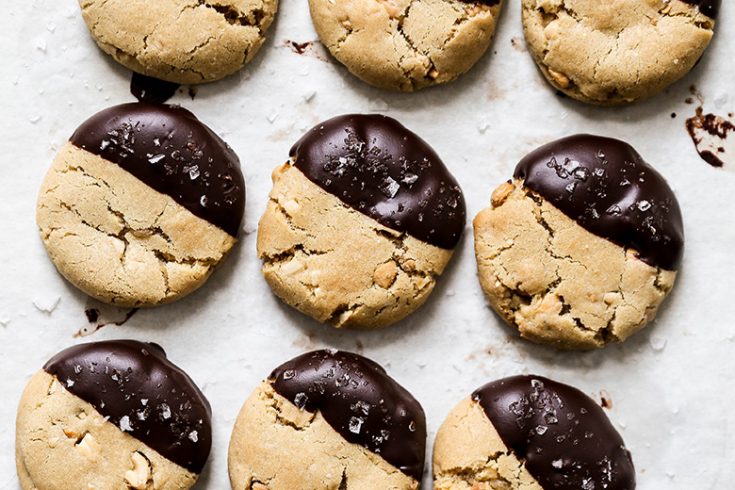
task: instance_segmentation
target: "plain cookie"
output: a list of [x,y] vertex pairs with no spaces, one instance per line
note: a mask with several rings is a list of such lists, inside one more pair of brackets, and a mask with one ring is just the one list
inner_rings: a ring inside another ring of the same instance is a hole
[[266,31],[274,19],[278,6],[277,0],[160,0],[153,2],[142,0],[79,0],[84,19],[93,37],[101,49],[130,70],[156,78],[182,84],[196,84],[218,80],[236,72],[253,58],[265,40]]
[[578,134],[544,145],[524,158],[516,168],[514,179],[503,184],[493,193],[491,206],[478,214],[474,221],[475,247],[480,282],[492,308],[527,339],[567,349],[590,349],[625,340],[653,319],[660,304],[672,289],[683,252],[683,227],[680,209],[675,196],[663,177],[626,143],[614,139]]
[[65,350],[55,356],[29,381],[19,405],[16,424],[16,463],[22,490],[88,490],[92,489],[149,490],[184,490],[194,485],[208,458],[211,445],[211,409],[203,394],[183,371],[169,361],[159,345],[126,340],[82,344]]
[[331,119],[310,130],[291,150],[291,160],[274,171],[269,203],[259,225],[257,245],[259,257],[263,260],[263,274],[275,294],[288,304],[319,321],[339,327],[377,328],[399,321],[424,303],[451,257],[464,229],[466,212],[462,191],[435,152],[422,140],[393,119],[375,115],[349,115]]
[[635,490],[635,471],[629,451],[601,408],[590,398],[575,388],[537,376],[516,376],[489,383],[479,389],[453,409],[438,431],[434,447],[433,468],[435,490],[541,490],[564,489],[587,490]]
[[524,30],[529,49],[540,69],[551,85],[573,98],[590,103],[606,105],[624,104],[655,95],[683,77],[694,67],[711,41],[720,0],[621,0],[602,2],[594,0],[522,0]]
[[84,123],[61,149],[42,184],[37,206],[37,221],[44,244],[59,272],[78,288],[101,301],[119,306],[134,307],[153,306],[179,299],[202,285],[236,242],[244,211],[245,189],[238,159],[230,147],[192,114],[182,108],[155,104],[137,103],[112,107],[97,114]]
[[367,83],[381,88],[405,91],[414,91],[425,87],[452,81],[472,68],[485,52],[491,43],[502,4],[500,0],[309,0],[313,23],[322,42],[339,61],[353,74]]
[[375,490],[417,490],[423,473],[427,432],[424,413],[419,403],[378,365],[372,361],[356,354],[331,350],[324,350],[304,354],[280,366],[253,393],[244,405],[234,426],[229,451],[229,473],[233,490]]

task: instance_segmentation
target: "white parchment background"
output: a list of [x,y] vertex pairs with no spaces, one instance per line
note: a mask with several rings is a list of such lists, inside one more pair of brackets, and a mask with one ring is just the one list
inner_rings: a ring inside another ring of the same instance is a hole
[[[213,405],[215,430],[212,456],[198,489],[227,489],[226,450],[233,421],[247,394],[277,365],[302,351],[327,345],[362,352],[381,363],[422,402],[428,416],[431,445],[435,431],[452,406],[484,382],[516,373],[537,373],[570,383],[597,398],[604,389],[614,402],[609,414],[633,452],[641,489],[730,489],[735,487],[735,399],[731,379],[735,371],[735,280],[733,204],[735,173],[711,168],[698,158],[683,124],[696,107],[685,103],[693,83],[704,95],[705,109],[724,115],[735,110],[735,8],[726,0],[719,23],[720,30],[708,53],[693,73],[660,97],[625,109],[604,109],[584,106],[558,96],[543,82],[523,44],[518,0],[506,5],[494,46],[474,70],[457,83],[412,95],[387,93],[367,87],[325,56],[298,55],[284,45],[287,40],[302,42],[316,39],[305,0],[283,0],[279,18],[258,58],[238,76],[201,88],[193,101],[184,93],[175,98],[223,136],[240,155],[249,190],[244,235],[232,255],[201,291],[173,305],[138,313],[124,327],[108,326],[85,340],[127,337],[158,342],[200,384]],[[254,231],[266,203],[271,170],[286,159],[289,148],[302,132],[321,120],[345,112],[383,112],[399,119],[433,144],[464,188],[471,218],[488,203],[491,189],[510,176],[516,162],[529,150],[552,139],[576,132],[594,132],[628,140],[667,177],[680,199],[686,221],[686,257],[677,287],[653,326],[624,344],[593,353],[560,353],[520,341],[488,310],[477,282],[470,226],[453,262],[426,306],[400,325],[379,333],[334,332],[279,304],[259,274]],[[86,297],[68,285],[54,270],[37,235],[34,215],[37,190],[55,151],[82,121],[105,106],[130,101],[128,73],[99,52],[89,37],[74,0],[4,0],[0,20],[0,389],[0,488],[18,489],[14,468],[14,420],[17,401],[28,378],[54,353],[78,341],[72,335],[85,324]]]

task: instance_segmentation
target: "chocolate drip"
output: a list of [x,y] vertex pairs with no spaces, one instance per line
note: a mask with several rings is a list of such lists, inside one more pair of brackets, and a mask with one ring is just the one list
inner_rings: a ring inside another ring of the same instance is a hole
[[530,473],[545,490],[579,490],[586,489],[635,490],[635,472],[630,453],[625,447],[623,441],[602,410],[593,400],[577,389],[542,377],[532,376],[516,376],[493,382],[482,387],[473,394],[473,399],[480,404],[507,447],[523,462]]
[[158,192],[168,195],[195,215],[217,226],[233,236],[238,236],[244,211],[245,187],[238,158],[229,146],[190,112],[180,107],[145,103],[134,103],[112,107],[98,113],[81,125],[70,139],[72,144],[118,165]]
[[717,18],[721,4],[721,0],[682,0],[687,3],[698,6],[700,11],[704,14],[713,19]]
[[618,140],[590,135],[575,135],[552,142],[537,149],[524,158],[517,166],[514,174],[515,178],[524,180],[524,186],[534,191],[590,232],[637,252],[639,258],[650,265],[675,271],[680,264],[683,253],[684,234],[681,213],[677,199],[663,177],[652,167],[628,144]]
[[109,421],[171,461],[194,473],[200,473],[208,458],[211,446],[211,409],[207,400],[188,375],[168,360],[162,348],[156,344],[127,340],[118,340],[83,344],[66,349],[55,356],[44,366],[44,370],[55,377],[68,391],[94,406],[101,415],[109,417]]
[[386,461],[417,481],[422,481],[427,433],[424,411],[417,401],[376,363],[359,355],[341,351],[321,350],[302,355],[278,367],[271,375],[269,379],[275,391],[299,408],[312,413],[319,411],[327,422],[350,443],[358,444],[379,455]]
[[130,88],[132,95],[136,97],[141,102],[158,103],[162,104],[166,102],[174,96],[180,85],[175,83],[164,81],[134,72],[131,79],[131,84]]
[[389,228],[406,233],[418,239],[445,249],[452,249],[458,243],[465,225],[466,213],[464,197],[458,184],[435,152],[427,143],[393,119],[378,115],[346,115],[331,119],[313,128],[295,144],[290,153],[297,167],[307,178],[351,207]]

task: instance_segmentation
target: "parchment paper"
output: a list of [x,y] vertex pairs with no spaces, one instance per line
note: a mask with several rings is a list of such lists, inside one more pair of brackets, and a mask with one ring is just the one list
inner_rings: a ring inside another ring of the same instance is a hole
[[[392,94],[368,87],[331,60],[318,43],[298,55],[287,44],[316,40],[305,0],[283,0],[279,16],[262,51],[248,68],[230,79],[199,88],[193,101],[186,91],[174,98],[222,135],[240,155],[247,181],[248,201],[242,241],[205,287],[185,300],[161,308],[138,312],[123,326],[109,325],[84,338],[73,336],[88,324],[84,311],[95,305],[58,276],[38,237],[34,218],[37,189],[57,149],[82,121],[104,107],[133,100],[129,92],[130,74],[95,48],[73,0],[5,0],[0,17],[0,283],[0,489],[18,489],[14,466],[14,420],[17,403],[26,381],[52,354],[76,342],[125,337],[158,342],[202,387],[214,407],[214,448],[199,489],[228,489],[226,458],[230,432],[238,410],[250,392],[276,365],[308,349],[328,346],[361,352],[380,362],[421,401],[428,415],[431,447],[436,429],[452,407],[482,383],[507,375],[533,372],[573,384],[599,400],[602,392],[613,404],[607,412],[632,451],[641,489],[735,489],[735,398],[731,379],[735,371],[735,280],[733,207],[734,165],[715,170],[699,158],[684,126],[700,101],[689,90],[695,84],[707,110],[724,116],[735,111],[734,8],[725,1],[713,44],[694,72],[663,95],[622,110],[590,107],[560,97],[543,81],[523,43],[518,0],[507,3],[494,45],[476,68],[456,83],[414,94]],[[517,161],[536,146],[563,135],[586,131],[625,139],[664,174],[678,194],[686,223],[686,256],[678,284],[654,325],[623,344],[593,353],[563,353],[523,342],[486,307],[476,276],[470,224],[454,260],[426,306],[402,324],[381,332],[337,332],[313,322],[275,300],[260,274],[254,233],[267,199],[272,168],[285,161],[291,144],[308,128],[326,118],[345,112],[381,112],[397,118],[432,144],[464,187],[470,219],[489,202],[490,190],[510,176]],[[121,320],[126,312],[102,308],[102,320]]]

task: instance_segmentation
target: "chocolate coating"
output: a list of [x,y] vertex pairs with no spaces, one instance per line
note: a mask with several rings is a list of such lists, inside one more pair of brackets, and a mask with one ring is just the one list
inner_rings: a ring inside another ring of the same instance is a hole
[[174,96],[180,85],[175,83],[161,80],[134,72],[132,76],[130,88],[132,95],[142,102],[158,103],[163,104]]
[[188,375],[168,360],[162,348],[156,344],[127,340],[117,340],[82,344],[66,349],[55,356],[44,366],[44,370],[57,378],[68,391],[94,406],[101,415],[109,417],[109,421],[171,461],[194,473],[200,473],[209,457],[212,438],[210,404]]
[[70,139],[72,144],[118,165],[155,190],[169,196],[192,213],[234,236],[238,236],[245,206],[245,187],[238,158],[231,148],[208,127],[202,123],[190,112],[180,107],[146,103],[134,103],[111,107],[96,114],[81,125]]
[[427,433],[424,411],[418,401],[394,380],[388,376],[383,368],[367,358],[351,353],[333,350],[319,350],[299,356],[274,370],[269,379],[275,391],[298,407],[312,413],[319,411],[330,425],[349,442],[358,444],[375,453],[410,477],[420,482],[423,472]]
[[721,0],[683,0],[687,3],[698,6],[700,11],[704,14],[713,19],[716,19],[721,5]]
[[395,120],[382,115],[345,115],[328,120],[310,130],[293,147],[290,153],[295,165],[307,178],[351,207],[388,227],[444,249],[452,249],[458,243],[465,225],[466,211],[464,196],[457,182],[431,147],[423,140]]
[[545,490],[580,490],[587,489],[632,490],[636,487],[635,472],[630,453],[625,447],[622,439],[600,407],[590,398],[575,388],[539,376],[516,376],[489,383],[477,390],[472,396],[481,406],[506,445],[525,465],[529,472]]
[[627,143],[614,139],[588,135],[574,135],[542,146],[524,158],[515,169],[514,178],[524,180],[524,186],[534,191],[590,232],[626,248],[634,249],[640,259],[652,266],[675,271],[680,264],[683,253],[684,235],[680,207],[673,192],[663,177],[652,167]]

